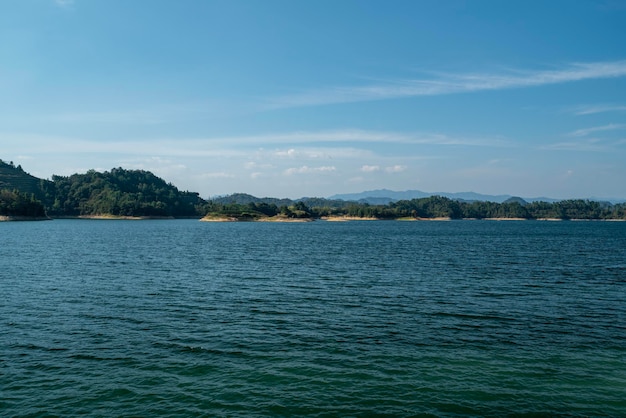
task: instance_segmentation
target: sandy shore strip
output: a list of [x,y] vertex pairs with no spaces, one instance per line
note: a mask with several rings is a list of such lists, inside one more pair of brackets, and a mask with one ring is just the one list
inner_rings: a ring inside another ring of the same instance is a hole
[[77,219],[100,220],[167,220],[176,219],[173,217],[168,217],[146,216],[124,216],[110,215],[105,214],[101,215],[81,215],[77,217]]
[[22,221],[38,221],[51,220],[51,218],[47,217],[40,217],[18,216],[12,216],[0,215],[0,222]]
[[315,219],[311,218],[291,218],[283,216],[277,215],[279,216],[268,217],[264,218],[260,218],[256,221],[261,222],[277,222],[298,223],[302,223],[311,222]]
[[232,217],[220,216],[206,216],[198,220],[204,222],[238,222],[237,218]]
[[239,219],[234,217],[218,216],[208,216],[200,219],[201,222],[278,222],[297,223],[301,223],[310,222],[314,220],[311,218],[291,218],[283,216],[265,217],[254,219]]
[[517,217],[519,218],[483,218],[483,220],[496,221],[522,221],[531,220],[526,218],[521,218]]
[[324,216],[319,219],[326,221],[333,222],[358,221],[374,221],[379,220],[378,218],[368,217],[345,216]]

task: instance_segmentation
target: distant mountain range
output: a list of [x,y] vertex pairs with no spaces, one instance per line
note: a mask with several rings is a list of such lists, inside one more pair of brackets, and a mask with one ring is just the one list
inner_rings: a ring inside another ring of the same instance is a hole
[[[522,199],[527,202],[531,202],[540,201],[552,203],[562,200],[546,197],[521,198],[510,195],[489,195],[471,192],[460,192],[456,193],[438,192],[429,193],[418,190],[395,191],[386,189],[376,189],[378,190],[365,191],[360,193],[338,194],[329,197],[329,199],[335,199],[373,204],[386,204],[401,200],[408,200],[428,197],[433,196],[441,196],[456,200],[471,202],[474,201],[489,201],[499,203],[511,200]],[[612,203],[621,203],[626,202],[626,199],[607,199],[589,198],[589,200],[600,201],[606,201]]]

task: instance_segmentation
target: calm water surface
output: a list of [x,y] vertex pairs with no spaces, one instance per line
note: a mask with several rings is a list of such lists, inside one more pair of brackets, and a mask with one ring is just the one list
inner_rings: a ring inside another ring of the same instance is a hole
[[50,222],[0,223],[0,416],[240,416],[501,415],[505,414],[626,415],[626,222],[492,222],[488,221],[307,223],[303,224],[249,223],[203,223],[193,220],[159,221],[101,221],[57,220]]

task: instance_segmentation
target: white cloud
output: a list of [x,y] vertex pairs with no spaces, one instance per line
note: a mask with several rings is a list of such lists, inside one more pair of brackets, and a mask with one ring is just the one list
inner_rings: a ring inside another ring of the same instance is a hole
[[285,151],[278,151],[274,154],[278,157],[286,157],[290,158],[294,157],[296,153],[295,149],[289,149]]
[[497,90],[548,85],[592,79],[612,78],[626,76],[626,61],[573,63],[554,70],[512,70],[502,74],[484,73],[450,74],[440,74],[438,78],[426,79],[405,79],[393,80],[377,85],[338,87],[322,89],[301,94],[281,97],[275,99],[269,103],[269,108],[282,108],[380,100],[408,97],[441,95],[491,90]]
[[122,112],[110,111],[103,111],[99,112],[69,112],[42,116],[42,120],[55,123],[70,124],[125,124],[148,125],[153,125],[165,123],[170,121],[166,116],[144,111],[126,111]]
[[70,7],[74,5],[74,0],[54,0],[54,2],[57,6],[65,8]]
[[[331,131],[291,132],[280,134],[266,134],[250,136],[180,138],[156,138],[148,140],[127,139],[105,140],[94,140],[61,136],[0,132],[0,142],[10,144],[7,150],[15,154],[60,154],[65,155],[90,153],[95,154],[103,153],[144,156],[148,150],[153,155],[166,155],[172,157],[248,158],[254,153],[260,158],[296,158],[321,159],[344,158],[365,158],[372,155],[368,150],[349,147],[307,147],[308,144],[391,144],[490,147],[509,147],[515,145],[512,141],[497,137],[459,137],[438,133],[428,133],[412,132],[407,133],[346,129]],[[262,148],[252,152],[251,147],[265,147],[276,144],[303,145],[303,147],[269,151]]]
[[586,139],[577,141],[570,141],[560,142],[544,146],[539,149],[548,150],[557,150],[578,151],[582,151],[586,152],[593,151],[606,151],[609,149],[606,145],[602,145],[599,139],[595,138]]
[[[405,133],[396,132],[352,129],[329,131],[304,131],[279,134],[270,134],[242,137],[216,138],[207,138],[207,141],[241,145],[253,143],[266,144],[277,144],[281,143],[296,144],[319,143],[385,143],[408,144],[452,145],[475,146],[510,146],[511,142],[499,137],[455,137],[440,133],[409,132]],[[290,156],[299,152],[294,149],[280,150],[280,156]]]
[[626,125],[624,124],[610,124],[606,125],[588,128],[576,130],[568,134],[568,136],[577,137],[581,137],[586,136],[592,133],[603,131],[607,131],[625,129]]
[[298,168],[290,168],[285,170],[284,174],[287,175],[301,174],[322,173],[326,173],[336,171],[336,167],[332,166],[310,167],[305,165]]
[[626,111],[626,106],[614,105],[596,105],[594,106],[585,106],[577,108],[574,112],[574,114],[579,115],[586,115],[602,113],[611,112],[621,112]]
[[358,159],[371,158],[373,153],[369,150],[350,147],[318,147],[310,148],[302,148],[290,153],[289,150],[280,150],[268,151],[262,150],[255,153],[255,158],[260,161],[275,160],[297,159],[312,160],[353,159]]
[[393,165],[395,166],[386,167],[385,170],[386,172],[391,173],[397,173],[405,171],[407,168],[406,166],[402,165]]
[[361,167],[361,171],[366,172],[373,172],[380,171],[380,166],[376,165],[364,165]]

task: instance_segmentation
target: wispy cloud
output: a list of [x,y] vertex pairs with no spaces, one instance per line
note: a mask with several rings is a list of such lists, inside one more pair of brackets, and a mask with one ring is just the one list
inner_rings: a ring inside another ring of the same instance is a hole
[[614,112],[626,112],[626,106],[620,105],[592,105],[590,106],[582,106],[574,109],[574,114],[579,115],[588,115],[601,113]]
[[[169,123],[212,118],[220,118],[232,113],[232,104],[228,102],[221,102],[205,100],[203,101],[190,101],[186,103],[152,103],[143,105],[139,108],[122,104],[115,105],[115,109],[88,109],[89,105],[83,105],[83,108],[50,111],[34,116],[38,121],[45,122],[80,125],[106,124],[107,125],[128,124],[140,125]],[[248,111],[246,105],[242,105],[237,109],[244,112]]]
[[569,133],[568,136],[575,137],[584,137],[590,134],[603,131],[611,131],[615,130],[626,129],[626,124],[609,124],[606,125],[588,128],[582,129],[577,130]]
[[363,172],[376,172],[381,170],[380,166],[376,165],[363,165],[360,170]]
[[139,124],[145,125],[165,123],[171,121],[163,116],[143,111],[137,111],[115,112],[71,112],[42,116],[43,121],[56,123],[71,124]]
[[113,141],[88,139],[62,136],[0,132],[0,143],[8,143],[5,151],[13,154],[44,155],[108,154],[113,155],[164,155],[172,157],[205,158],[250,158],[254,156],[259,161],[271,159],[289,159],[327,160],[335,158],[368,158],[372,156],[371,145],[383,146],[392,144],[401,145],[425,146],[502,147],[517,146],[513,141],[495,137],[460,137],[437,133],[405,133],[348,129],[332,131],[291,132],[278,134],[265,134],[249,136],[223,136],[190,138],[152,138],[143,140],[128,138],[120,138]]
[[610,146],[601,142],[598,138],[589,138],[581,140],[573,141],[567,141],[555,143],[543,146],[539,149],[547,150],[560,151],[564,151],[603,152],[610,150]]
[[393,165],[395,166],[386,167],[385,170],[386,172],[391,173],[397,173],[405,171],[407,168],[406,166],[402,165]]
[[[407,166],[398,164],[396,165],[384,167],[384,172],[391,173],[399,173],[407,170]],[[361,172],[369,173],[380,172],[383,168],[378,165],[363,165],[360,169]]]
[[344,86],[321,89],[288,96],[276,98],[268,103],[268,108],[283,108],[390,99],[421,96],[429,96],[492,90],[498,90],[548,85],[594,79],[621,77],[626,76],[626,60],[621,61],[581,63],[575,63],[551,70],[511,70],[502,74],[488,73],[440,74],[437,78],[427,79],[401,79],[375,85],[357,86]]
[[451,136],[440,133],[402,133],[396,132],[350,129],[323,131],[304,131],[275,134],[269,134],[250,136],[230,137],[220,138],[222,137],[206,138],[213,143],[236,144],[242,145],[251,144],[302,144],[325,143],[370,143],[439,145],[484,146],[495,146],[504,147],[513,145],[510,141],[497,137],[465,137]]
[[284,171],[285,175],[303,174],[320,173],[327,173],[331,172],[336,171],[336,167],[332,166],[310,167],[305,165],[297,168],[290,168]]
[[74,5],[74,0],[54,0],[54,2],[57,6],[65,8],[70,7]]

